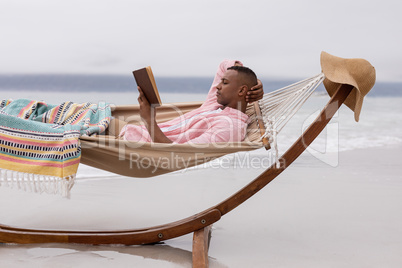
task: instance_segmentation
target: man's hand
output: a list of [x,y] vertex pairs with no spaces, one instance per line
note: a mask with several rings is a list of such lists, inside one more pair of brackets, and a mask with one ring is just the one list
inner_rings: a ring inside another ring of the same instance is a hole
[[235,66],[243,66],[241,62],[239,61],[235,61],[234,67]]
[[264,94],[262,82],[258,79],[257,80],[257,85],[251,88],[248,92],[246,97],[246,101],[249,103],[251,103],[258,100],[262,99],[262,98]]
[[172,141],[168,138],[166,136],[161,130],[157,124],[156,121],[156,112],[154,107],[152,107],[146,98],[141,88],[139,86],[138,88],[139,94],[140,94],[138,98],[138,102],[140,106],[140,115],[142,119],[143,120],[152,140],[155,142],[164,143],[172,143]]
[[155,118],[155,112],[154,108],[152,108],[144,94],[141,88],[138,86],[139,95],[138,100],[138,102],[140,106],[140,115],[142,119],[145,123],[149,124],[151,120],[152,113]]

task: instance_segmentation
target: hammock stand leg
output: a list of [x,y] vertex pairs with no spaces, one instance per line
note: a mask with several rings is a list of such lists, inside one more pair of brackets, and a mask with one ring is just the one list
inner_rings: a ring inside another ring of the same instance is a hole
[[201,229],[194,232],[193,237],[193,243],[192,256],[193,268],[205,268],[209,267],[208,254],[210,238],[211,238],[211,229],[212,225],[210,225],[206,227]]

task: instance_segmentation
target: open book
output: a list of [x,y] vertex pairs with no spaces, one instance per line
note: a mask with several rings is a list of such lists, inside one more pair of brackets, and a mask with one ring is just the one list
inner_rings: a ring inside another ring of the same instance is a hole
[[148,67],[140,69],[133,71],[133,74],[137,84],[142,90],[149,103],[154,106],[159,106],[162,104],[151,68],[149,65]]

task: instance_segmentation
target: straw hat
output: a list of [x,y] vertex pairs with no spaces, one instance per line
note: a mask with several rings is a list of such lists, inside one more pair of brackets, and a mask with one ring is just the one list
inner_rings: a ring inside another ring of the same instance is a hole
[[332,96],[340,84],[346,84],[354,86],[352,91],[344,102],[350,109],[354,111],[355,120],[359,122],[359,117],[362,106],[364,96],[369,92],[374,85],[376,77],[375,68],[367,61],[363,59],[345,59],[331,55],[323,51],[321,54],[321,68],[325,76],[324,85],[329,95]]

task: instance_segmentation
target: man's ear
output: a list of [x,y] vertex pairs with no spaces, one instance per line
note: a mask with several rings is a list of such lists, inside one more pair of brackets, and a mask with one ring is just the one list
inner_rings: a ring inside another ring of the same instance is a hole
[[246,95],[248,91],[248,86],[246,85],[244,85],[240,87],[238,94],[241,98],[242,97]]

